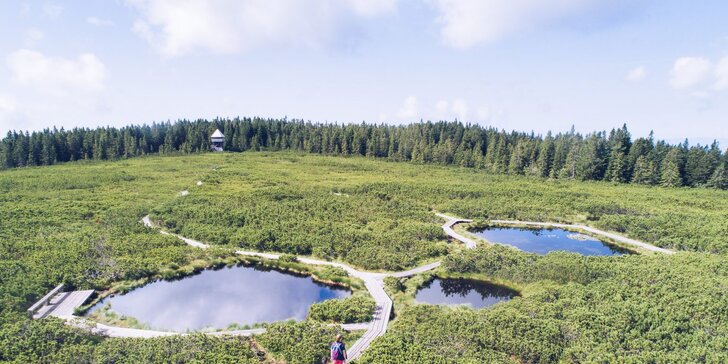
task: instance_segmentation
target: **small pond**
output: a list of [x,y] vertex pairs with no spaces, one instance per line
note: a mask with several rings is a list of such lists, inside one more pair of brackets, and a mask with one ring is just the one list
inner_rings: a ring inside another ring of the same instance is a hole
[[153,329],[180,332],[198,330],[205,328],[223,329],[234,323],[243,325],[292,319],[301,320],[306,317],[311,304],[329,299],[346,297],[352,294],[349,290],[317,283],[310,278],[257,267],[235,266],[214,270],[207,270],[195,275],[172,281],[157,281],[131,291],[125,294],[107,297],[89,310],[90,313],[108,304],[115,313],[134,318]]
[[565,251],[588,255],[610,256],[628,253],[626,250],[605,243],[594,237],[561,229],[536,229],[501,227],[495,227],[471,232],[474,234],[490,242],[514,246],[523,251],[544,255],[553,251]]
[[421,303],[451,305],[468,305],[474,308],[482,308],[494,305],[499,302],[506,301],[518,295],[518,292],[512,290],[505,287],[482,281],[467,279],[435,278],[425,284],[417,290],[415,300]]

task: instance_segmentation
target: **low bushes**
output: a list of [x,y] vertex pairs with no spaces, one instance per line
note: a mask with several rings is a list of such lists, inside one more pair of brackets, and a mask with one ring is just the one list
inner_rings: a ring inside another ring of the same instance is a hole
[[343,299],[333,299],[314,304],[311,307],[308,316],[310,320],[340,323],[353,323],[368,322],[372,320],[374,311],[376,307],[375,302],[369,295],[361,294]]

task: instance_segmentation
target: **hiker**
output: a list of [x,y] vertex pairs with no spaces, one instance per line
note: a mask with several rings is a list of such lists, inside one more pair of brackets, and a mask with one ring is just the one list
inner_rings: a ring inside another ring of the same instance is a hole
[[333,364],[344,364],[347,358],[346,347],[342,340],[344,338],[340,334],[336,336],[336,341],[331,344],[331,359]]

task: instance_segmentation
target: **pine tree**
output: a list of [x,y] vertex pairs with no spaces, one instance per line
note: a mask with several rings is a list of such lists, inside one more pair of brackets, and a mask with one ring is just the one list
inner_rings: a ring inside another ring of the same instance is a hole
[[55,163],[56,159],[56,151],[55,146],[53,142],[51,134],[46,134],[43,138],[41,154],[41,163],[44,165],[50,165]]
[[713,188],[725,190],[728,189],[728,168],[726,168],[726,163],[720,163],[711,176],[707,182],[706,186]]
[[609,158],[606,178],[613,182],[622,183],[629,181],[629,163],[627,156],[630,150],[632,144],[630,135],[625,124],[621,129],[614,130],[610,133],[609,142],[610,154]]
[[661,176],[660,180],[660,184],[665,187],[681,187],[683,183],[679,167],[679,154],[680,152],[678,148],[672,148],[668,153],[663,162]]
[[638,184],[644,184],[651,185],[655,183],[655,166],[653,158],[644,155],[640,155],[635,162],[633,170],[631,183]]
[[608,161],[607,143],[602,133],[591,134],[585,142],[583,147],[581,148],[576,169],[576,177],[581,180],[602,180],[605,174]]
[[475,168],[481,169],[485,167],[485,157],[483,153],[482,152],[482,145],[480,141],[479,140],[476,144],[475,148],[473,150],[473,163]]
[[608,179],[613,182],[622,183],[627,182],[627,171],[628,173],[627,165],[628,167],[627,160],[625,154],[618,149],[613,149],[610,157],[608,170],[607,174]]
[[527,156],[525,142],[520,140],[514,147],[511,156],[508,167],[508,172],[511,174],[516,174],[520,175],[524,174],[524,169],[526,164],[526,160]]
[[8,132],[7,136],[2,144],[3,146],[3,164],[5,168],[11,168],[16,167],[16,162],[14,156],[14,149],[17,142],[17,134],[10,132]]
[[572,179],[576,178],[577,174],[577,166],[580,153],[581,146],[578,144],[572,144],[569,150],[567,155],[563,166],[558,174],[558,178],[563,179]]
[[555,145],[551,136],[550,131],[542,143],[538,156],[537,165],[537,175],[541,177],[549,177],[551,170],[552,165],[555,152]]
[[424,152],[423,152],[421,147],[421,143],[417,143],[416,145],[415,143],[412,153],[411,162],[414,163],[421,164],[419,163],[424,163]]
[[507,169],[509,162],[509,152],[505,136],[498,138],[498,142],[495,149],[494,154],[494,161],[492,167],[492,171],[496,173],[504,173]]

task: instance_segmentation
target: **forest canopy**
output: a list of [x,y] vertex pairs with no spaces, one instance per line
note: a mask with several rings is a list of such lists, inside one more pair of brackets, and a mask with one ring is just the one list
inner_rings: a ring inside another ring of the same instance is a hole
[[10,131],[0,144],[0,168],[46,165],[84,159],[104,160],[126,158],[155,153],[192,153],[210,150],[210,135],[219,128],[225,136],[224,149],[229,151],[292,150],[326,155],[363,156],[399,161],[471,167],[494,173],[537,176],[546,178],[608,181],[670,187],[699,186],[728,189],[728,156],[715,141],[709,146],[690,146],[688,141],[674,146],[650,137],[633,139],[625,124],[608,132],[595,132],[584,135],[571,131],[554,135],[550,131],[544,136],[532,133],[500,131],[494,128],[456,122],[425,122],[396,126],[381,124],[325,124],[283,119],[237,118],[225,119],[168,122],[118,128],[107,127],[94,129],[76,128],[69,130],[47,129],[35,132]]

